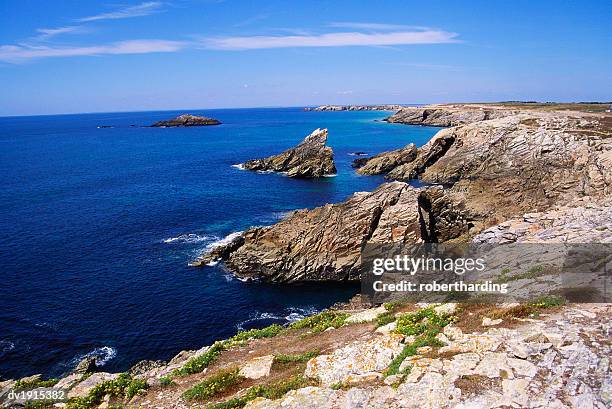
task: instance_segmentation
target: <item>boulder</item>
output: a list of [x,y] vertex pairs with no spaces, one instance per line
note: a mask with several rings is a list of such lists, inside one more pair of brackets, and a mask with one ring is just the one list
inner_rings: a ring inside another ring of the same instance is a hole
[[304,178],[315,178],[336,174],[336,169],[333,158],[333,152],[331,148],[326,146],[328,133],[327,129],[317,129],[309,135],[298,145],[279,154],[267,158],[250,160],[243,164],[244,169],[256,171],[263,171],[286,172],[287,177]]

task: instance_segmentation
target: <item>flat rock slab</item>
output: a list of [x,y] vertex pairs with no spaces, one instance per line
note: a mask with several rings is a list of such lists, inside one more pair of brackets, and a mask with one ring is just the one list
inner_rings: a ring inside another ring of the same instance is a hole
[[97,385],[103,382],[116,379],[119,374],[114,374],[103,372],[93,374],[83,381],[79,383],[70,390],[68,394],[68,398],[84,397]]
[[258,357],[249,361],[240,369],[239,374],[244,377],[250,379],[258,379],[264,377],[269,376],[270,372],[274,359],[274,355],[267,355],[265,356]]

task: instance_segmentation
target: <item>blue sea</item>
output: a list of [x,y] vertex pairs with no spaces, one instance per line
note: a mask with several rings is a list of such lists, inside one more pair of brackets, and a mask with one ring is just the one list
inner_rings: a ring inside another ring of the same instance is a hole
[[[68,372],[83,356],[95,355],[105,371],[123,371],[142,359],[169,359],[183,349],[196,349],[245,329],[277,323],[284,324],[349,298],[358,292],[358,285],[328,283],[293,285],[240,282],[219,265],[196,268],[188,266],[206,247],[250,226],[273,224],[291,210],[342,201],[356,191],[374,190],[384,179],[357,175],[350,166],[353,151],[364,151],[372,154],[414,143],[422,146],[439,128],[398,125],[379,122],[391,112],[306,112],[301,108],[188,111],[220,119],[223,125],[191,128],[150,128],[144,126],[185,112],[137,112],[0,118],[0,173],[3,179],[0,194],[0,377],[13,378],[38,373],[56,377]],[[334,149],[338,175],[317,180],[294,180],[278,174],[261,174],[238,169],[231,165],[277,153],[293,146],[316,128],[329,128],[328,144]]]

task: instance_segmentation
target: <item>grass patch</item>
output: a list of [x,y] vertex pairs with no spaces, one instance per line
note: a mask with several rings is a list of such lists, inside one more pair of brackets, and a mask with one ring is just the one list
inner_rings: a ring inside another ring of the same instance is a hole
[[159,378],[161,386],[167,387],[168,386],[175,384],[175,383],[171,376],[163,376]]
[[312,358],[317,356],[321,353],[317,350],[309,351],[300,354],[279,354],[274,356],[274,361],[280,363],[302,363],[306,362]]
[[222,393],[231,387],[243,381],[245,378],[239,375],[239,368],[233,368],[235,369],[221,371],[207,379],[199,383],[187,390],[182,394],[183,399],[190,401],[202,401]]
[[338,328],[344,325],[345,321],[349,314],[343,312],[331,310],[327,310],[318,314],[310,316],[290,324],[289,328],[294,329],[310,328],[313,333],[317,333],[325,331],[328,327]]
[[226,401],[206,406],[206,409],[241,409],[250,401],[259,397],[270,399],[277,399],[281,397],[291,390],[298,389],[310,384],[310,381],[302,376],[298,375],[285,380],[267,385],[259,385],[249,388],[243,396],[230,399]]
[[42,387],[51,387],[55,385],[60,380],[55,378],[51,378],[47,380],[41,380],[25,381],[19,380],[15,382],[14,388],[16,391],[27,390]]
[[395,375],[400,373],[400,367],[403,361],[410,356],[417,355],[417,349],[424,346],[437,347],[445,346],[442,342],[436,338],[436,335],[442,331],[444,327],[454,321],[456,317],[449,315],[436,313],[433,307],[430,307],[411,313],[404,314],[398,318],[398,322],[396,332],[408,336],[415,336],[414,341],[405,345],[402,351],[393,360],[385,372],[385,376]]
[[282,332],[284,328],[276,323],[267,327],[260,329],[254,329],[239,332],[234,336],[226,340],[217,341],[204,353],[190,359],[179,369],[173,371],[173,375],[180,376],[184,376],[201,372],[206,368],[220,356],[221,352],[233,346],[242,344],[251,339],[256,339],[273,337]]
[[67,402],[66,409],[86,409],[91,408],[97,405],[101,402],[105,395],[109,395],[112,397],[118,397],[129,400],[137,394],[144,392],[149,387],[143,379],[136,379],[127,373],[122,373],[116,379],[103,382],[92,388],[86,397],[73,399]]
[[565,304],[565,299],[557,296],[546,295],[538,298],[527,304],[523,304],[507,309],[498,309],[493,311],[489,314],[493,319],[504,318],[524,318],[536,313],[537,315],[540,310],[550,308],[561,306]]
[[395,321],[396,320],[394,311],[388,311],[384,313],[379,315],[376,319],[376,323],[377,327],[380,327],[388,324]]

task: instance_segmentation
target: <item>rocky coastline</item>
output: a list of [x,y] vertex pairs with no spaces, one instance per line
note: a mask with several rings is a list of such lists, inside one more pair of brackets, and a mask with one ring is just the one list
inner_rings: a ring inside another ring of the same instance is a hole
[[374,111],[383,110],[396,111],[402,109],[403,107],[402,105],[394,104],[387,104],[385,105],[323,105],[316,107],[307,107],[303,109],[306,111]]
[[197,116],[189,114],[184,114],[172,119],[155,122],[151,127],[185,127],[202,126],[219,125],[222,123],[215,119],[201,116]]
[[316,178],[334,175],[336,173],[336,169],[333,158],[333,150],[326,145],[328,134],[328,129],[316,129],[310,134],[299,144],[295,147],[276,155],[261,159],[256,159],[250,160],[240,165],[246,170],[266,172],[268,171],[285,173],[288,177],[299,178]]
[[[233,243],[203,256],[197,264],[223,260],[227,268],[240,276],[277,282],[358,280],[360,276],[360,252],[366,244],[376,242],[418,243],[423,242],[468,241],[483,230],[530,212],[541,212],[579,201],[609,212],[604,202],[612,194],[612,120],[610,115],[572,111],[541,111],[492,106],[453,105],[406,108],[389,117],[389,121],[413,124],[439,125],[458,124],[441,130],[426,144],[418,149],[412,145],[368,158],[359,158],[356,167],[360,174],[383,174],[396,182],[384,184],[372,193],[357,193],[345,202],[296,212],[275,225],[250,229]],[[416,180],[436,186],[416,189],[406,183]],[[604,225],[601,229],[611,235],[612,226]]]
[[[67,391],[67,400],[40,406],[73,409],[122,407],[155,408],[190,408],[201,404],[208,409],[243,408],[253,409],[390,408],[502,408],[608,408],[612,403],[610,304],[567,304],[561,297],[549,297],[525,304],[458,305],[454,303],[405,304],[398,302],[371,307],[354,303],[297,321],[283,328],[277,325],[243,332],[195,351],[182,351],[168,362],[143,361],[121,374],[101,372],[92,360],[81,362],[73,372],[58,380],[42,380],[40,375],[0,382],[0,397],[8,407],[24,407],[6,397],[10,391],[50,388]],[[358,160],[356,171],[365,175],[384,174],[390,180],[371,192],[357,192],[344,202],[296,211],[272,226],[251,228],[227,244],[202,255],[197,266],[222,260],[227,268],[240,277],[279,282],[358,280],[362,272],[361,252],[367,244],[396,243],[610,243],[612,239],[612,115],[603,113],[529,110],[514,106],[454,105],[400,109],[388,122],[446,127],[419,149],[413,145]],[[333,152],[326,145],[327,130],[317,130],[295,148],[269,158],[252,161],[251,169],[288,172],[305,177],[325,175],[333,164]],[[416,179],[430,185],[418,188],[409,184]],[[552,278],[543,274],[540,284],[549,286]]]

